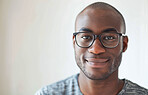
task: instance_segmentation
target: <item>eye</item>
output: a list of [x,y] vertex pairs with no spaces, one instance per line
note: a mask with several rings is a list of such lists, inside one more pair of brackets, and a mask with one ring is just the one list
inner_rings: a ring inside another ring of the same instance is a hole
[[110,40],[114,40],[117,39],[113,36],[106,36],[102,39],[110,41],[108,40],[112,41]]
[[88,40],[92,38],[89,36],[82,36],[81,38]]

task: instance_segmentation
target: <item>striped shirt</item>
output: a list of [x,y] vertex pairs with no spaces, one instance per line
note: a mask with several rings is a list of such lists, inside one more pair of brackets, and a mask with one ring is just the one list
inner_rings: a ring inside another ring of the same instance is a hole
[[[78,85],[78,75],[80,74],[75,74],[77,75],[74,75],[64,80],[54,83],[50,85],[48,85],[42,88],[38,91],[37,91],[35,95],[83,95]],[[148,89],[142,87],[137,84],[130,81],[126,79],[124,79],[124,83],[125,82],[123,87],[121,91],[117,94],[120,95],[148,95]]]

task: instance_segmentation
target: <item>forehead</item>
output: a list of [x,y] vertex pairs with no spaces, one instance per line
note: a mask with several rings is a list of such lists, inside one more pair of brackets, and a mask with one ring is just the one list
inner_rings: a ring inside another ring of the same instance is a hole
[[87,9],[85,10],[77,17],[75,26],[76,30],[77,31],[78,31],[82,28],[87,28],[95,32],[99,32],[98,33],[109,28],[113,28],[117,30],[118,32],[122,33],[123,31],[123,27],[121,18],[119,14],[113,10],[109,9]]

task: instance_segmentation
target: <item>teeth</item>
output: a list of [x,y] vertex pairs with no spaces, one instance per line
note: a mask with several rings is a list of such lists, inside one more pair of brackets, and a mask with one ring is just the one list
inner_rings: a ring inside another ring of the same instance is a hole
[[109,59],[100,59],[92,58],[88,58],[90,59],[85,59],[87,63],[88,62],[92,62],[99,63],[97,62],[102,63],[109,61],[107,60]]

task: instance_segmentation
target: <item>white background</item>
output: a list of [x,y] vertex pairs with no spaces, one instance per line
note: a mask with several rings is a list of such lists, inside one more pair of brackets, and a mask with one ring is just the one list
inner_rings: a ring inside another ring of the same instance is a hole
[[[37,90],[43,86],[57,81],[65,78],[79,72],[79,69],[75,63],[74,54],[72,43],[72,34],[74,31],[74,22],[77,14],[85,7],[91,3],[99,0],[0,0],[0,95],[33,95]],[[120,72],[119,74],[120,78],[126,78],[132,81],[137,83],[142,86],[148,88],[148,0],[104,0],[107,2],[116,7],[124,16],[126,21],[127,27],[127,34],[129,37],[129,45],[127,51],[123,55],[123,60],[120,67]]]

